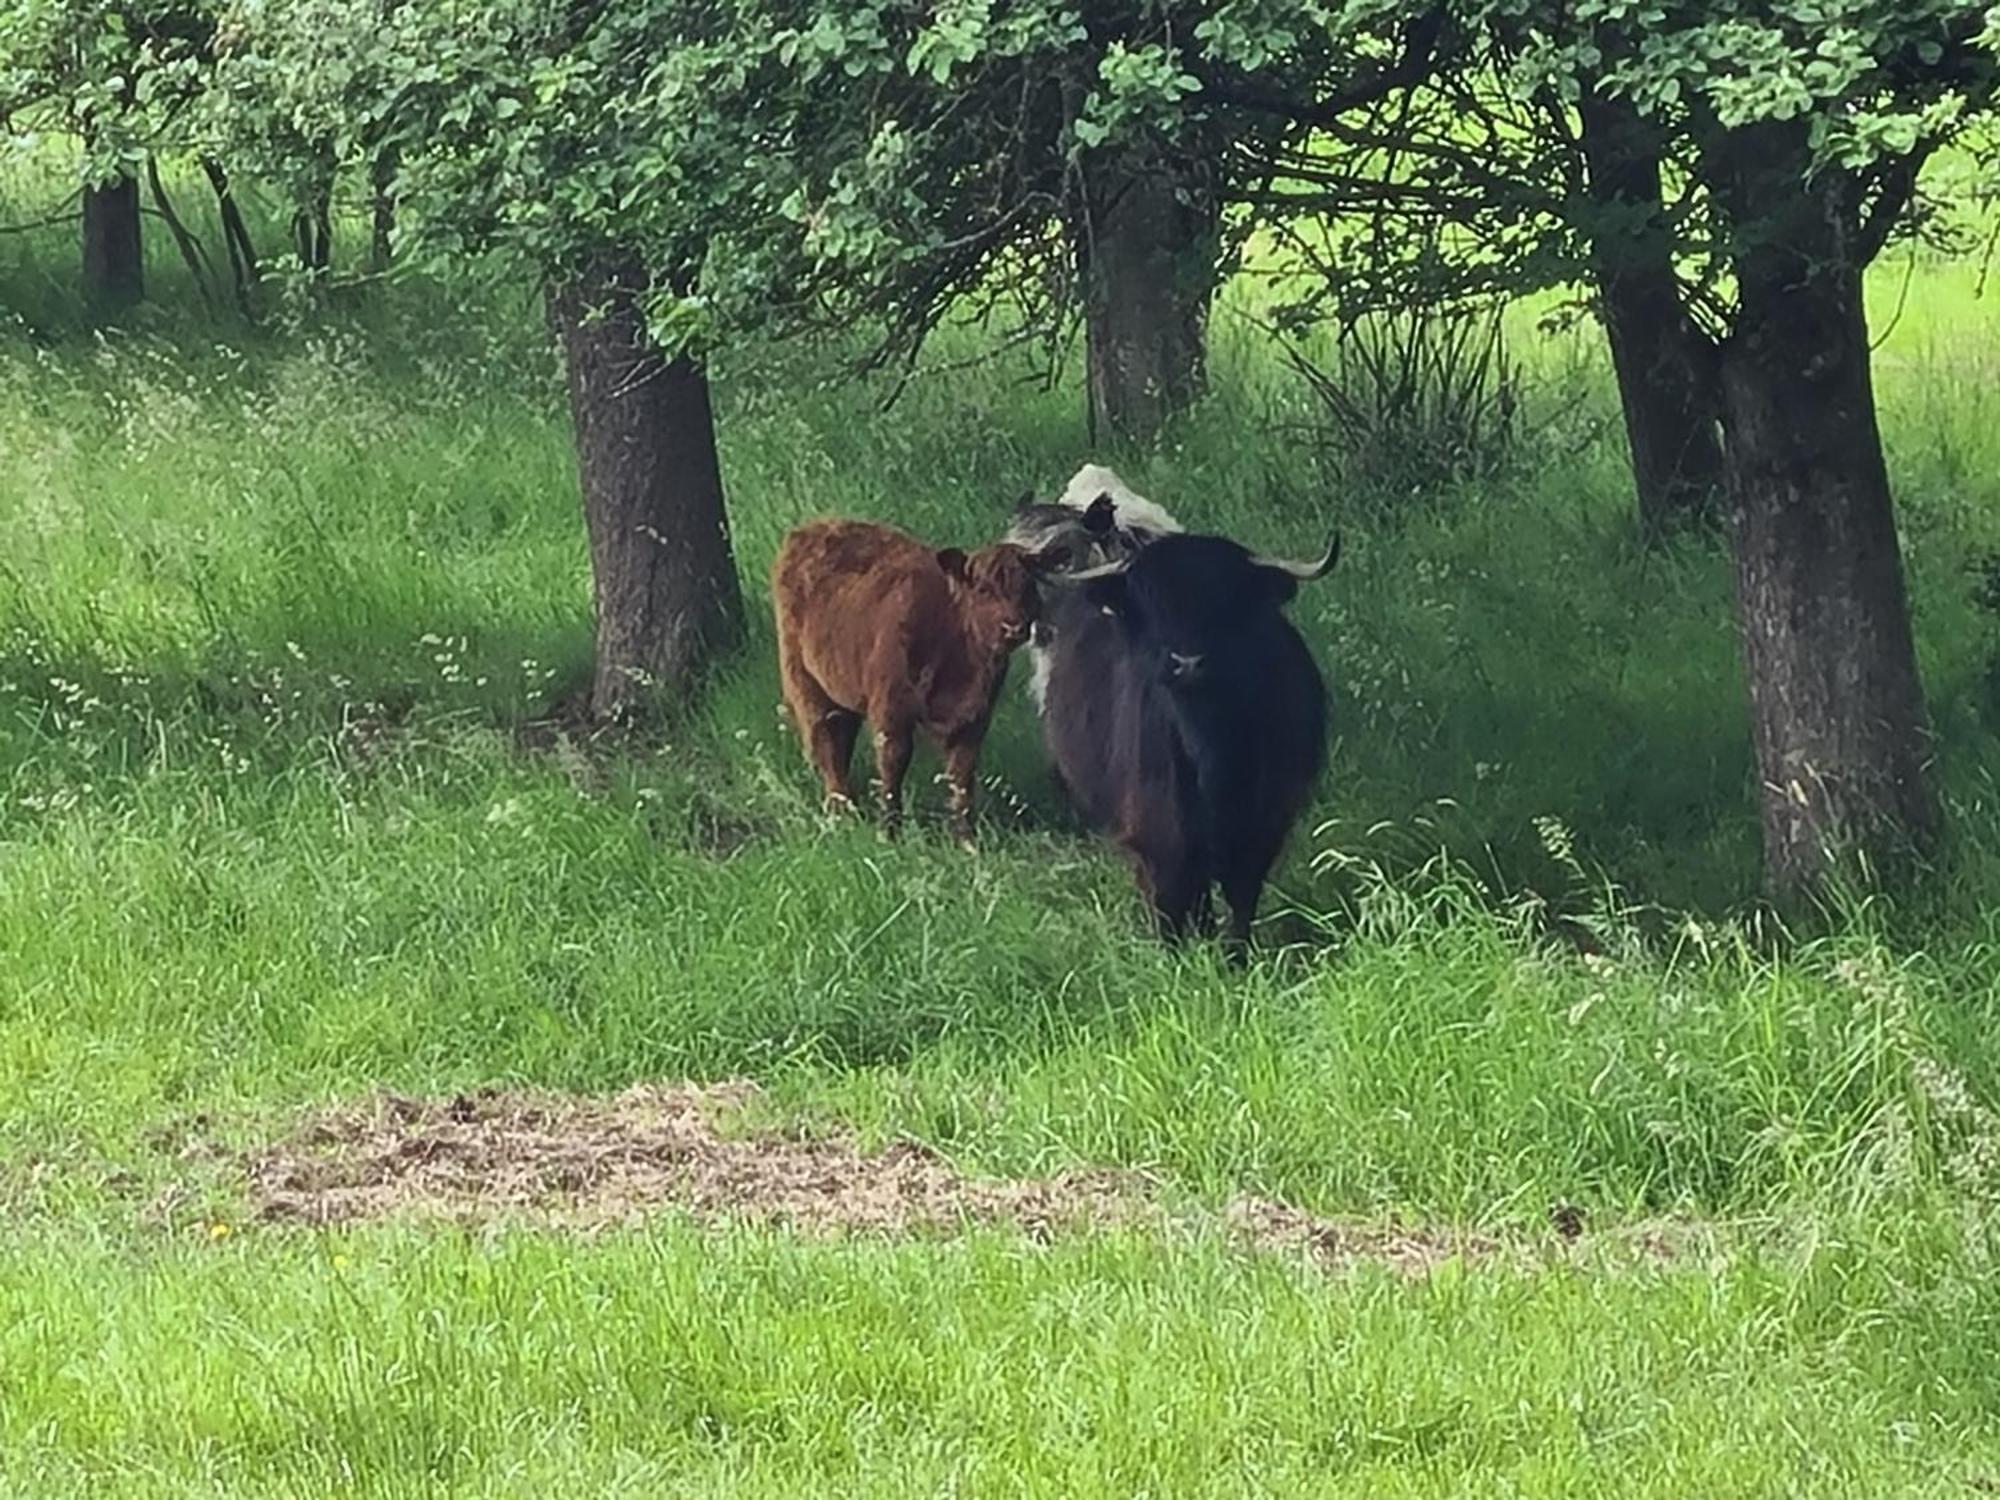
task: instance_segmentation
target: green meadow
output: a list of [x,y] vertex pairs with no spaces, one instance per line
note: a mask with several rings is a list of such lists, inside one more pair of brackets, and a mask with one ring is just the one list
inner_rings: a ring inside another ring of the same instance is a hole
[[[155,244],[155,302],[121,332],[86,333],[68,302],[70,244],[54,230],[0,237],[0,1494],[57,1495],[1961,1496],[2000,1484],[2000,748],[2000,601],[1982,593],[2000,542],[2000,318],[1975,266],[1894,256],[1876,271],[1877,371],[1952,840],[1930,880],[1891,901],[1859,882],[1789,926],[1759,911],[1753,772],[1726,557],[1710,543],[1640,548],[1600,335],[1509,321],[1522,398],[1513,436],[1477,478],[1374,490],[1348,484],[1298,380],[1239,306],[1217,315],[1214,396],[1155,454],[1089,450],[1074,379],[1047,390],[961,331],[893,407],[822,351],[754,350],[717,366],[723,463],[754,634],[707,696],[646,736],[583,739],[554,714],[589,665],[589,579],[562,388],[533,297],[483,285],[410,282],[280,307],[257,328],[205,315]],[[1020,491],[1050,492],[1095,456],[1196,527],[1299,553],[1341,528],[1345,560],[1293,607],[1334,691],[1333,766],[1277,877],[1250,971],[1148,939],[1127,872],[1063,812],[1016,674],[988,752],[978,854],[950,845],[926,758],[906,840],[827,816],[779,711],[763,577],[784,529],[819,513],[879,517],[957,545],[996,537]],[[504,1086],[603,1094],[637,1082],[755,1079],[766,1125],[925,1144],[970,1177],[1039,1178],[1082,1167],[1143,1173],[1172,1212],[1154,1226],[823,1236],[667,1214],[588,1234],[531,1222],[286,1225],[263,1220],[228,1155],[176,1150],[191,1120],[231,1147],[268,1140],[327,1103]],[[1247,1249],[1224,1232],[1227,1204],[1247,1194],[1353,1224],[1478,1236],[1502,1248],[1428,1273]]]

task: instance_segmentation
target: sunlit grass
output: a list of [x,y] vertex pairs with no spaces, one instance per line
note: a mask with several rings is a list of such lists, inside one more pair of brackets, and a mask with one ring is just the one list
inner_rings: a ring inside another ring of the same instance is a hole
[[[1905,1321],[1830,1358],[1871,1279],[1840,1246],[1817,1251],[1811,1270],[1745,1253],[1726,1267],[1623,1276],[1445,1272],[1415,1288],[1380,1270],[1335,1280],[1273,1263],[1245,1264],[1206,1240],[1171,1249],[1123,1237],[1036,1250],[998,1237],[944,1245],[825,1247],[744,1233],[708,1238],[673,1229],[581,1245],[531,1236],[494,1241],[388,1233],[143,1251],[85,1240],[17,1243],[0,1253],[0,1350],[11,1376],[0,1418],[0,1479],[34,1493],[647,1494],[1462,1495],[1952,1495],[1983,1476],[1976,1445],[1941,1463],[1939,1434],[1961,1435],[1979,1402],[1909,1363],[1935,1324]],[[1928,1385],[1937,1404],[1921,1432],[1901,1415]]]
[[[1126,873],[1061,812],[1017,684],[990,746],[982,852],[825,821],[778,709],[761,578],[786,526],[819,512],[883,516],[945,542],[989,539],[1022,488],[1052,491],[1086,454],[1078,393],[1020,385],[1008,364],[919,380],[896,408],[801,354],[720,371],[725,468],[754,637],[713,693],[649,739],[584,746],[516,732],[575,687],[588,661],[588,580],[560,387],[528,295],[410,286],[257,329],[200,320],[158,267],[163,302],[137,330],[91,338],[63,323],[55,234],[0,238],[0,289],[30,316],[0,332],[0,1486],[21,1493],[697,1493],[1956,1494],[1999,1473],[1991,1382],[1996,978],[1995,630],[1974,589],[1996,522],[1991,314],[1965,267],[1886,265],[1876,279],[1882,395],[1954,844],[1931,886],[1901,901],[1860,900],[1790,935],[1757,914],[1753,786],[1725,557],[1695,542],[1649,556],[1634,544],[1616,426],[1588,331],[1515,334],[1537,416],[1503,479],[1389,503],[1330,484],[1296,429],[1311,412],[1247,324],[1219,319],[1216,395],[1161,454],[1111,457],[1188,523],[1299,551],[1340,524],[1347,557],[1294,608],[1335,689],[1334,767],[1277,880],[1260,963],[1247,975],[1146,939]],[[739,1073],[764,1081],[780,1115],[924,1138],[976,1172],[1038,1174],[1077,1164],[1140,1167],[1192,1214],[1187,1235],[819,1246],[771,1233],[281,1232],[247,1222],[226,1171],[182,1163],[155,1133],[197,1113],[240,1139],[321,1098],[514,1082],[575,1089]],[[1214,1210],[1246,1191],[1333,1213],[1446,1222],[1540,1245],[1559,1200],[1601,1225],[1668,1215],[1729,1226],[1702,1253],[1657,1270],[1456,1269],[1425,1285],[1249,1258],[1212,1237]],[[144,1206],[179,1183],[231,1231],[151,1228]]]

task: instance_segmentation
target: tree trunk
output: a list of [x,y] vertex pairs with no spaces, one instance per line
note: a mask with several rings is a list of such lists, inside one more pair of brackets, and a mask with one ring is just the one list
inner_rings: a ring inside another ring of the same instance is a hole
[[147,158],[147,184],[155,205],[155,212],[167,229],[179,252],[205,308],[213,312],[214,299],[209,266],[206,254],[200,243],[180,218],[165,188],[155,155]]
[[638,710],[653,687],[687,691],[714,658],[738,643],[743,633],[743,606],[729,537],[708,386],[703,368],[688,358],[665,359],[649,339],[638,298],[646,279],[634,263],[614,260],[549,295],[549,308],[566,360],[595,590],[596,657],[589,710],[599,719],[626,719]]
[[1597,285],[1621,401],[1643,532],[1650,538],[1715,520],[1725,475],[1718,419],[1720,398],[1710,367],[1698,356],[1699,336],[1687,317],[1674,265],[1673,238],[1663,214],[1659,145],[1648,122],[1623,101],[1586,92],[1580,106],[1585,160],[1594,215],[1589,229]]
[[293,215],[293,233],[296,252],[302,268],[308,272],[323,273],[331,269],[333,249],[332,209],[336,159],[330,143],[321,143],[308,170],[305,184]]
[[116,313],[140,301],[144,295],[144,273],[139,184],[133,177],[125,176],[99,187],[85,187],[82,200],[83,218],[82,268],[85,297],[93,309],[102,313]]
[[322,187],[315,187],[294,213],[294,234],[296,250],[303,270],[318,273],[328,271],[332,263],[331,187],[330,183]]
[[226,170],[220,162],[211,157],[203,157],[201,164],[216,196],[218,216],[230,262],[234,287],[239,305],[247,317],[253,312],[252,293],[261,275],[256,252],[232,190]]
[[1090,429],[1094,440],[1106,433],[1136,441],[1151,440],[1170,417],[1190,406],[1206,390],[1206,325],[1215,282],[1219,235],[1219,204],[1199,173],[1152,155],[1100,165],[1085,183],[1078,236],[1085,304]]
[[1932,849],[1940,832],[1940,812],[1928,781],[1929,742],[1892,504],[1876,418],[1852,199],[1835,172],[1806,182],[1811,161],[1804,129],[1780,124],[1731,133],[1720,195],[1735,234],[1740,310],[1736,328],[1722,351],[1722,386],[1739,613],[1760,775],[1767,883],[1775,896],[1795,895],[1820,884],[1843,855],[1856,855],[1879,876]]
[[395,182],[399,164],[397,148],[391,144],[379,149],[371,165],[371,201],[372,207],[370,271],[378,275],[388,272],[392,257],[396,209]]

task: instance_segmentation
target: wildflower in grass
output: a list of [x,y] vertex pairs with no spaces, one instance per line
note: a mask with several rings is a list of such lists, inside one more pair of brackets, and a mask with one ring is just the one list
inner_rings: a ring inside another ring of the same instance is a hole
[[210,1235],[213,1240],[220,1241],[230,1237],[233,1232],[232,1228],[228,1223],[219,1221],[211,1224],[210,1229]]

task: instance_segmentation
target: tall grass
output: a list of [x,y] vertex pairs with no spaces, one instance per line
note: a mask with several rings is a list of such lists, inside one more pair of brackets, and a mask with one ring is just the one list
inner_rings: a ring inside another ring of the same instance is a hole
[[[1931,885],[1894,901],[1859,889],[1813,928],[1783,933],[1757,912],[1754,792],[1725,557],[1696,543],[1641,550],[1596,350],[1582,332],[1512,335],[1534,436],[1525,462],[1413,496],[1349,490],[1295,433],[1311,398],[1247,322],[1218,320],[1215,397],[1157,454],[1105,454],[1190,524],[1297,551],[1341,525],[1346,559],[1293,607],[1335,691],[1334,766],[1282,869],[1253,971],[1146,939],[1127,875],[1072,826],[1049,782],[1018,683],[989,746],[981,852],[825,819],[782,719],[763,624],[711,694],[650,740],[581,744],[530,725],[585,675],[589,585],[560,387],[530,296],[481,286],[384,288],[259,327],[204,322],[160,273],[161,305],[125,332],[84,332],[61,299],[62,237],[1,236],[0,573],[0,1403],[0,1489],[121,1493],[825,1492],[1301,1493],[1956,1493],[1995,1463],[1990,1221],[2000,1182],[1995,972],[1997,617],[1980,601],[1978,559],[1998,547],[1990,314],[1960,267],[1924,265],[1878,360],[1953,846]],[[1558,1200],[1600,1224],[1673,1215],[1711,1224],[1704,1253],[1640,1275],[1454,1270],[1425,1288],[1246,1261],[1208,1238],[824,1246],[674,1227],[613,1236],[240,1233],[191,1241],[140,1227],[147,1199],[192,1185],[233,1225],[231,1188],[153,1145],[159,1128],[196,1113],[245,1136],[311,1099],[511,1081],[580,1089],[744,1072],[766,1081],[787,1114],[924,1138],[984,1172],[1114,1163],[1151,1171],[1194,1221],[1243,1191],[1336,1213],[1445,1219],[1536,1242]],[[761,351],[717,372],[734,537],[753,598],[784,529],[820,512],[882,516],[944,543],[991,538],[1022,487],[1051,492],[1086,454],[1077,392],[1024,386],[1005,362],[918,381],[892,411],[810,352]]]

